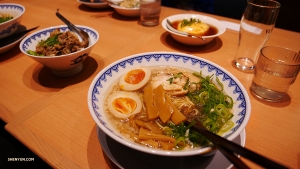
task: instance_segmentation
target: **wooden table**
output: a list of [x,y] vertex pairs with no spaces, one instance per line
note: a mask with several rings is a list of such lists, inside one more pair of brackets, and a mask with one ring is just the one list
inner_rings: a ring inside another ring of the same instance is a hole
[[[20,3],[27,8],[21,24],[28,28],[40,26],[38,29],[64,24],[55,16],[56,9],[60,8],[60,13],[74,23],[91,27],[97,30],[101,37],[85,62],[83,70],[79,75],[66,78],[55,77],[47,68],[21,53],[18,46],[7,52],[0,55],[0,118],[8,124],[4,128],[50,165],[55,168],[115,168],[104,154],[97,138],[95,123],[90,115],[87,104],[87,95],[89,86],[96,74],[107,65],[123,57],[143,52],[164,51],[182,52],[198,56],[214,62],[225,68],[238,78],[250,94],[249,87],[254,74],[244,73],[237,70],[231,64],[235,54],[238,40],[238,32],[229,29],[221,36],[207,45],[194,47],[182,45],[175,41],[160,25],[153,27],[145,27],[139,24],[139,18],[128,18],[118,15],[112,8],[102,9],[90,9],[74,0],[25,0],[21,1],[15,0],[2,0],[1,2],[11,2]],[[289,99],[279,103],[273,103],[261,102],[250,95],[252,107],[251,117],[246,128],[246,147],[292,168],[300,168],[300,79],[298,78],[288,91]],[[300,48],[300,33],[275,28],[266,45],[286,46],[298,52]],[[196,12],[162,7],[161,20],[170,15],[182,13],[200,13]],[[223,17],[205,14],[221,20],[237,23],[240,21]],[[260,167],[243,158],[243,160],[252,168]]]

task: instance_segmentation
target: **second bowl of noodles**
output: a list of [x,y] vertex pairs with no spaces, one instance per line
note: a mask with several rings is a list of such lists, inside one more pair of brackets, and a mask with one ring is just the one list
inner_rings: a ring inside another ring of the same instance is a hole
[[181,53],[169,52],[151,52],[149,53],[143,53],[125,57],[109,65],[98,73],[91,84],[88,93],[88,105],[90,113],[98,127],[109,136],[124,145],[143,152],[157,155],[170,156],[211,155],[215,153],[215,149],[209,141],[198,133],[194,131],[187,121],[199,120],[209,130],[229,140],[233,140],[243,131],[249,120],[251,111],[251,106],[249,97],[247,92],[241,83],[228,71],[216,64],[204,59],[191,55]]

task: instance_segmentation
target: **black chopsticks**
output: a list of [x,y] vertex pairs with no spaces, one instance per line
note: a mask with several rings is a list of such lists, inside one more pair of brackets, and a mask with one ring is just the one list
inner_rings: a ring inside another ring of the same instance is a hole
[[8,45],[13,42],[17,40],[22,37],[27,33],[38,28],[39,26],[32,28],[27,30],[16,33],[10,36],[6,37],[2,39],[1,38],[0,47],[2,47]]
[[241,160],[232,152],[224,148],[218,144],[214,144],[221,153],[231,162],[232,162],[235,167],[239,169],[251,169]]
[[197,123],[191,127],[197,130],[197,131],[208,139],[223,153],[225,157],[229,160],[238,168],[245,169],[250,168],[240,160],[235,154],[238,154],[265,168],[280,169],[286,169],[288,168],[267,158],[259,154],[241,146],[226,139],[220,136],[209,131],[198,121],[195,122]]

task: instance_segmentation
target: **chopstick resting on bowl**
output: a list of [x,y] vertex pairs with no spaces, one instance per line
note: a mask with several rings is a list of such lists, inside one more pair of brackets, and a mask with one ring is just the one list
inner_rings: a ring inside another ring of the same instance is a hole
[[5,46],[17,40],[22,37],[27,33],[38,28],[39,26],[26,30],[22,31],[12,35],[4,38],[2,40],[1,38],[0,47],[1,47]]
[[238,154],[265,168],[280,169],[286,169],[288,168],[267,158],[261,155],[241,146],[230,141],[218,135],[213,133],[208,130],[202,125],[200,121],[196,120],[195,120],[191,122],[185,122],[188,123],[195,123],[192,127],[197,130],[197,131],[208,139],[224,154],[226,158],[232,162],[235,166],[235,167],[244,169],[245,168],[249,168],[248,166],[241,161],[242,160],[238,158],[233,154]]

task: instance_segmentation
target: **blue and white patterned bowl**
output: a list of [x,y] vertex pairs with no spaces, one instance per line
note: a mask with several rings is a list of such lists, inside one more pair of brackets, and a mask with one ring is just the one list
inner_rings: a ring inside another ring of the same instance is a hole
[[61,25],[59,26],[55,26],[39,30],[25,37],[20,43],[20,50],[26,55],[30,57],[36,61],[50,68],[54,75],[64,77],[70,76],[79,73],[82,69],[82,63],[86,58],[89,54],[99,38],[99,34],[95,29],[85,26],[80,25],[76,25],[78,28],[83,30],[88,33],[90,38],[88,47],[76,52],[65,55],[56,56],[52,57],[46,56],[36,56],[28,54],[27,51],[29,50],[36,51],[36,46],[41,40],[45,40],[49,37],[51,32],[58,28],[60,28],[61,33],[69,30],[66,25]]
[[222,136],[230,140],[232,140],[238,136],[243,131],[249,120],[251,111],[251,103],[247,92],[239,80],[226,70],[220,66],[210,61],[194,56],[182,53],[168,52],[152,52],[148,53],[142,53],[126,57],[111,64],[98,73],[90,85],[88,93],[88,106],[91,116],[99,127],[109,136],[122,144],[134,149],[151,154],[167,156],[182,156],[197,155],[201,154],[210,156],[214,149],[211,147],[200,148],[191,150],[177,151],[171,151],[157,150],[145,147],[133,142],[129,141],[117,132],[115,130],[108,120],[104,110],[104,104],[107,93],[111,88],[114,83],[118,80],[123,73],[131,69],[142,66],[175,66],[180,67],[194,71],[202,71],[202,75],[210,75],[215,74],[223,84],[225,92],[233,98],[234,102],[233,112],[234,116],[232,120],[234,123],[234,127]]
[[8,14],[14,17],[12,19],[2,23],[0,23],[0,39],[7,37],[13,34],[17,31],[22,19],[22,17],[25,12],[25,7],[19,4],[11,3],[1,3],[0,6],[0,10],[1,14]]

